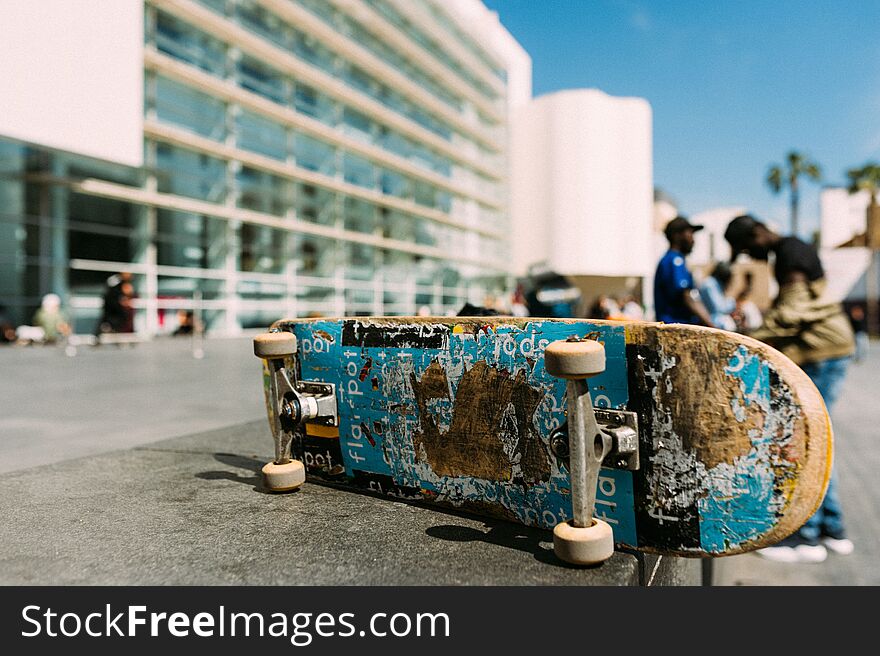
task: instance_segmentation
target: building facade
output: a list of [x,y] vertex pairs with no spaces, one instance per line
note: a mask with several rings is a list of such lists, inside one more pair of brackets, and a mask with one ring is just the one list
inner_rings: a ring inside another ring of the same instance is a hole
[[871,198],[867,191],[861,191],[853,194],[849,192],[847,188],[827,186],[820,191],[820,220],[819,243],[824,248],[835,248],[850,242],[855,238],[866,233],[867,218],[867,209]]
[[[141,105],[137,121],[124,120],[116,145],[136,131],[140,158],[92,150],[96,137],[79,145],[27,133],[28,111],[20,112],[17,125],[7,128],[0,117],[0,303],[22,323],[46,292],[59,293],[75,316],[77,331],[90,331],[97,320],[106,277],[118,271],[132,271],[138,295],[137,328],[151,335],[171,329],[174,311],[198,309],[210,331],[233,334],[244,328],[264,327],[279,317],[412,314],[423,305],[435,313],[455,313],[466,300],[476,301],[509,285],[509,113],[530,96],[530,59],[490,12],[476,0],[127,0],[123,29],[138,35],[140,47],[133,68],[114,76],[91,69],[87,78],[113,86],[120,77],[136,79],[116,96]],[[108,31],[100,2],[91,1],[78,19],[100,61],[113,60],[115,52],[92,44]],[[90,111],[88,97],[67,112]]]
[[542,264],[569,278],[581,288],[583,299],[589,303],[597,294],[639,293],[643,281],[652,274],[655,263],[651,240],[653,219],[652,121],[650,104],[642,98],[613,97],[593,88],[555,92],[536,98],[514,114],[512,145],[513,259],[515,273],[522,276],[531,265]]

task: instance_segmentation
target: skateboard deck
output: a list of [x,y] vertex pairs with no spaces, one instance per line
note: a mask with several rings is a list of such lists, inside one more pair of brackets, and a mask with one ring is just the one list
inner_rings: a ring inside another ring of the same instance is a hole
[[[292,430],[292,455],[304,463],[308,479],[402,499],[434,503],[464,511],[549,529],[571,518],[572,506],[566,431],[566,382],[547,373],[543,352],[550,343],[575,336],[600,342],[605,348],[606,370],[588,381],[596,416],[606,428],[628,426],[638,445],[601,462],[593,515],[611,525],[615,545],[646,551],[685,556],[730,555],[773,544],[798,528],[820,505],[831,471],[832,429],[822,398],[806,374],[779,352],[749,337],[710,328],[642,322],[494,317],[417,318],[413,317],[280,320],[271,329],[296,335],[297,354],[284,360],[299,380],[335,385],[337,423],[307,421]],[[264,387],[272,424],[270,368],[264,359]]]

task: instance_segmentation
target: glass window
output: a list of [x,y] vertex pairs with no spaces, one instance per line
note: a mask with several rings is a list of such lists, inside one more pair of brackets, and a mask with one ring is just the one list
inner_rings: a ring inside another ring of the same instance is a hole
[[334,57],[332,52],[322,45],[314,38],[295,29],[295,36],[293,46],[293,51],[298,57],[322,70],[328,73],[334,74]]
[[305,183],[298,183],[296,190],[296,205],[297,217],[302,220],[323,225],[335,225],[337,216],[337,205],[338,199],[336,194],[328,190]]
[[414,234],[414,240],[416,244],[431,246],[435,246],[437,242],[437,225],[432,221],[420,218],[413,218]]
[[400,241],[411,242],[413,239],[413,218],[400,212],[383,207],[379,210],[382,232],[383,237]]
[[375,265],[376,250],[373,246],[355,243],[347,243],[345,247],[346,255],[346,263],[345,272],[346,278],[354,280],[371,280],[374,276],[376,266]]
[[225,106],[223,102],[205,94],[161,76],[156,77],[156,110],[158,118],[163,122],[174,124],[215,140],[222,140],[225,135]]
[[250,112],[242,110],[236,118],[238,146],[243,149],[258,153],[283,161],[287,159],[287,132],[285,127],[271,120]]
[[275,282],[268,282],[261,280],[240,280],[237,284],[236,289],[240,298],[250,300],[259,300],[282,299],[286,294],[286,286],[283,281]]
[[[278,293],[264,298],[278,299],[277,303],[271,303],[278,306],[276,309],[265,309],[251,308],[237,312],[237,320],[243,329],[259,329],[264,330],[274,322],[286,316],[283,305]],[[263,297],[258,295],[258,299]]]
[[308,170],[314,171],[328,175],[334,175],[336,170],[335,161],[335,147],[302,134],[296,133],[294,140],[294,152],[297,165]]
[[158,50],[174,58],[196,66],[216,76],[223,77],[225,70],[225,47],[223,43],[183,21],[159,11],[157,13],[155,41]]
[[365,201],[350,197],[346,197],[344,203],[344,229],[364,233],[372,233],[376,225],[376,211],[374,205]]
[[[412,280],[415,260],[412,254],[386,249],[383,253],[383,263],[381,269],[381,274],[385,282],[384,301],[385,305],[406,304],[412,303],[405,287],[406,282]],[[399,313],[400,309],[394,310]]]
[[407,116],[410,110],[410,104],[400,93],[383,84],[380,84],[377,99],[390,109],[402,115]]
[[157,157],[158,192],[177,194],[213,202],[221,202],[225,199],[226,189],[225,183],[226,165],[224,161],[199,153],[160,142],[156,147]]
[[413,144],[407,138],[392,130],[390,130],[382,125],[379,130],[379,141],[383,148],[395,154],[405,158],[409,158]]
[[296,111],[316,119],[328,125],[332,126],[336,125],[336,112],[335,105],[332,99],[308,85],[299,82],[295,84],[294,103],[294,107]]
[[412,180],[408,177],[396,172],[386,169],[380,169],[380,179],[381,191],[385,194],[392,195],[401,198],[410,198],[412,194]]
[[283,273],[286,262],[286,242],[290,233],[286,231],[277,229],[266,226],[243,223],[240,228],[240,245],[239,270],[245,272],[272,273]]
[[415,275],[416,283],[427,288],[431,288],[439,281],[438,276],[440,268],[440,262],[432,258],[422,257],[416,256]]
[[412,151],[411,161],[415,164],[427,170],[436,171],[444,175],[449,176],[451,169],[451,165],[449,161],[437,156],[430,150],[419,144],[414,144]]
[[200,4],[204,5],[213,11],[224,16],[226,12],[226,0],[197,0]]
[[301,83],[296,83],[295,87],[294,102],[295,109],[299,112],[310,116],[317,117],[318,109],[318,100],[319,92],[312,87]]
[[335,26],[335,15],[332,4],[324,0],[297,0],[298,5],[299,4],[321,18],[331,26]]
[[374,170],[374,166],[367,160],[351,153],[345,152],[343,160],[344,178],[346,182],[367,188],[375,188]]
[[[68,240],[69,257],[75,259],[85,259],[119,261],[125,262],[134,261],[138,253],[137,235],[136,230],[138,213],[135,207],[125,202],[72,192],[69,196],[67,209],[68,213]],[[29,250],[31,238],[39,235],[34,226],[28,226],[26,239],[22,245]],[[33,254],[39,252],[34,249]]]
[[430,207],[437,207],[436,189],[428,183],[419,181],[414,181],[414,199],[416,203]]
[[258,94],[277,103],[284,104],[287,100],[285,77],[278,71],[249,56],[243,55],[238,62],[237,69],[239,84],[243,88]]
[[330,239],[308,235],[295,235],[293,257],[298,275],[313,277],[332,277],[335,271],[336,263],[336,241]]
[[195,214],[159,209],[157,213],[157,231],[155,237],[157,248],[157,260],[159,265],[212,269],[224,269],[227,250],[226,222],[222,219]]
[[358,140],[368,143],[372,143],[373,139],[373,122],[365,115],[346,106],[343,112],[343,128],[344,133]]
[[235,18],[239,24],[287,50],[291,48],[293,41],[293,34],[291,29],[277,16],[252,0],[239,0],[235,4]]
[[293,182],[289,180],[268,173],[244,166],[238,173],[236,178],[239,190],[238,206],[244,208],[272,214],[282,217],[293,205]]
[[374,296],[373,289],[354,288],[348,287],[345,290],[346,314],[350,316],[368,316],[374,314],[372,307]]
[[349,85],[371,96],[376,96],[377,92],[378,84],[375,83],[374,78],[357,66],[349,64],[345,67],[344,74],[344,79]]
[[453,196],[450,193],[442,190],[435,190],[435,208],[447,213],[451,212]]

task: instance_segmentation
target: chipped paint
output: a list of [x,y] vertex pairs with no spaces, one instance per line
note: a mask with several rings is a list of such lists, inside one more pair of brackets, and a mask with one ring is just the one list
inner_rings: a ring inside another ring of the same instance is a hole
[[[799,468],[796,460],[786,457],[788,444],[796,433],[799,411],[786,384],[781,382],[772,365],[744,347],[728,347],[727,356],[710,350],[701,354],[697,348],[686,354],[678,352],[682,339],[672,338],[649,345],[654,357],[644,359],[642,375],[651,394],[649,466],[644,468],[644,512],[672,542],[666,546],[684,552],[722,553],[752,543],[773,528],[788,505]],[[724,369],[710,381],[700,380],[699,372],[713,368],[699,365],[695,358],[726,362]],[[694,391],[694,386],[705,386],[702,395]],[[716,406],[722,401],[728,410]]]
[[779,378],[772,366],[741,346],[730,357],[724,373],[738,382],[740,394],[733,397],[730,402],[739,421],[746,421],[748,407],[757,407],[765,419],[761,424],[753,423],[748,433],[751,443],[750,452],[735,459],[733,463],[722,463],[709,471],[706,494],[699,504],[701,519],[701,543],[708,552],[718,552],[755,540],[772,529],[790,502],[791,494],[799,472],[799,465],[787,451],[793,437],[797,433],[798,407],[792,400],[790,389]]

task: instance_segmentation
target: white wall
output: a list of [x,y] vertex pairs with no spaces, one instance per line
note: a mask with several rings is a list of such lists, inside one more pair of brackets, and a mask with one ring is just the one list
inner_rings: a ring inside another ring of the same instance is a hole
[[651,106],[641,98],[615,98],[596,89],[559,91],[535,99],[513,114],[511,143],[512,263],[515,274],[522,275],[530,264],[543,262],[564,275],[646,276],[655,266],[651,243],[653,216],[652,132]]
[[719,261],[729,261],[731,254],[730,246],[724,238],[724,233],[731,220],[737,216],[747,214],[747,207],[728,207],[716,208],[689,216],[690,222],[696,225],[703,225],[704,229],[695,233],[695,240],[694,249],[688,260],[691,266],[705,265]]
[[0,22],[0,135],[46,146],[136,166],[142,165],[143,71],[143,0],[3,0]]
[[867,191],[851,194],[844,188],[825,188],[820,193],[820,243],[822,247],[835,247],[850,240],[855,236],[864,233],[866,229],[866,212],[870,197]]

